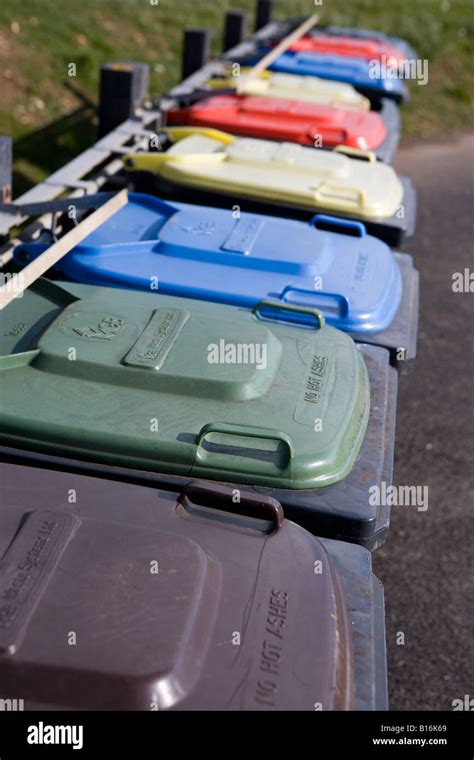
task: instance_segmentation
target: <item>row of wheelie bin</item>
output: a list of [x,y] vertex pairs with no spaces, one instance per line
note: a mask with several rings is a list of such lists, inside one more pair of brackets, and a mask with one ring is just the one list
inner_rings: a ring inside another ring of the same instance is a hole
[[[416,356],[419,279],[412,257],[398,249],[415,229],[416,197],[412,183],[391,167],[400,134],[399,108],[409,95],[401,80],[370,77],[374,60],[397,68],[413,52],[404,41],[368,31],[317,27],[290,47],[257,77],[247,71],[299,24],[297,20],[269,23],[219,58],[200,67],[159,100],[163,124],[148,149],[126,153],[114,184],[129,188],[128,203],[4,309],[0,338],[1,452],[0,573],[0,696],[25,699],[26,709],[131,710],[383,710],[388,708],[383,587],[372,571],[371,555],[388,537],[391,512],[382,493],[392,484],[398,379],[412,367]],[[55,237],[45,228],[38,239],[17,245],[14,264],[19,269],[43,254]]]

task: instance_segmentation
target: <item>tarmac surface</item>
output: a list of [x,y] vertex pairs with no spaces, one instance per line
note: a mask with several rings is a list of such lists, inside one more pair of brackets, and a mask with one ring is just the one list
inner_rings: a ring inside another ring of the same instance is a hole
[[[421,276],[421,299],[418,355],[412,373],[400,378],[399,389],[394,484],[428,486],[428,510],[422,511],[415,506],[392,506],[391,527],[386,544],[374,554],[374,570],[385,586],[390,704],[391,710],[452,710],[454,699],[474,698],[474,294],[474,134],[449,143],[402,148],[395,166],[399,174],[410,175],[418,192],[418,221],[416,235],[403,249],[412,255]],[[463,273],[466,268],[472,273],[472,292],[453,293],[453,273]]]

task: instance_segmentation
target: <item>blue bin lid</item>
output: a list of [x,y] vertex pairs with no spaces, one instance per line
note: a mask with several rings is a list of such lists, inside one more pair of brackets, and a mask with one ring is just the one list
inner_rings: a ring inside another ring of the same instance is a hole
[[[356,87],[373,90],[379,92],[381,96],[396,96],[405,102],[408,98],[408,92],[402,79],[377,77],[371,76],[371,62],[364,59],[334,54],[321,54],[310,52],[304,52],[286,51],[269,66],[269,71],[307,76],[315,76],[331,80],[346,82]],[[260,60],[265,51],[261,50],[259,54],[245,63],[252,65]]]
[[[176,203],[172,205],[149,195],[130,193],[129,203],[61,260],[56,267],[71,280],[91,284],[138,289],[164,294],[213,301],[251,308],[264,298],[280,299],[286,302],[316,307],[326,316],[327,322],[345,331],[376,332],[385,329],[393,320],[401,301],[402,282],[399,267],[389,247],[381,241],[366,234],[364,225],[354,221],[318,215],[308,223],[242,212],[239,218],[230,210]],[[30,260],[47,248],[47,243],[25,243],[15,248],[15,258],[20,263]]]

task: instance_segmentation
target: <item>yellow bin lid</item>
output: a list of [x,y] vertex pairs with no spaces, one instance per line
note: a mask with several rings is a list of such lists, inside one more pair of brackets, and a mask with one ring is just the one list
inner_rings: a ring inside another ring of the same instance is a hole
[[205,190],[222,192],[259,200],[272,201],[307,208],[352,214],[369,220],[389,218],[396,213],[403,200],[403,185],[392,167],[377,161],[375,154],[339,145],[332,151],[317,150],[296,144],[248,138],[238,138],[212,129],[175,127],[166,129],[175,143],[166,152],[134,154],[125,157],[125,166],[131,170],[150,170],[172,182]]
[[[261,75],[246,82],[241,91],[244,95],[250,95],[283,99],[296,99],[307,102],[329,105],[342,108],[369,111],[370,107],[370,101],[358,92],[352,85],[311,76],[303,76],[280,73],[272,73],[265,70]],[[228,76],[212,78],[205,82],[206,86],[214,90],[225,88],[239,88],[240,77],[233,77],[230,72]],[[242,78],[249,69],[242,68],[240,74]]]

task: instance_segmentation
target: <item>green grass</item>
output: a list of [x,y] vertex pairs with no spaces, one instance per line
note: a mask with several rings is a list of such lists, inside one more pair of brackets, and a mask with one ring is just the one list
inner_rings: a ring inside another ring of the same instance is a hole
[[[223,13],[230,8],[253,10],[254,0],[161,0],[155,5],[156,0],[21,0],[2,0],[0,5],[0,132],[15,137],[15,164],[14,193],[18,194],[61,165],[94,140],[96,127],[94,104],[97,100],[99,67],[102,62],[120,59],[143,60],[151,65],[153,94],[160,93],[179,81],[182,32],[184,25],[208,26],[214,33],[214,52],[218,53],[222,35]],[[429,138],[449,135],[454,130],[464,129],[471,123],[474,94],[474,58],[472,54],[474,31],[474,6],[471,0],[325,0],[321,6],[315,6],[314,0],[279,0],[276,14],[282,18],[319,12],[323,22],[374,28],[406,38],[429,63],[429,84],[424,87],[411,83],[412,102],[404,111],[404,134],[409,137]],[[68,66],[76,64],[77,77],[68,77]]]

